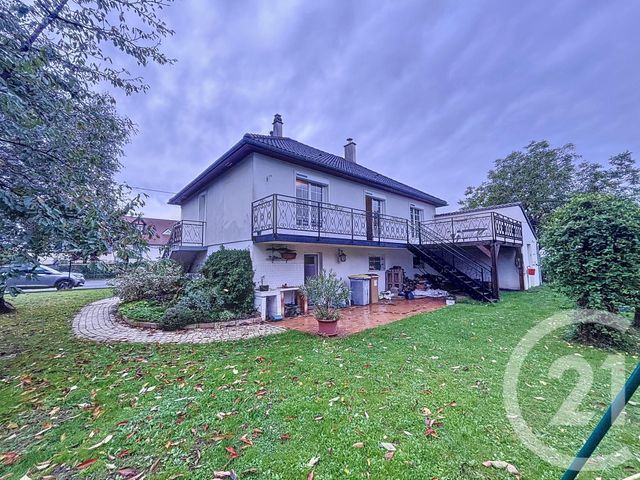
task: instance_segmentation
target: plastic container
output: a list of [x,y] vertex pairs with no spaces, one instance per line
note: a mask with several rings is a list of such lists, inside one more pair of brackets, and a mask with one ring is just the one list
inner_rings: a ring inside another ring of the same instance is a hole
[[349,276],[351,291],[351,301],[352,305],[366,305],[370,304],[370,288],[371,280],[368,274],[361,274],[359,275],[355,275]]

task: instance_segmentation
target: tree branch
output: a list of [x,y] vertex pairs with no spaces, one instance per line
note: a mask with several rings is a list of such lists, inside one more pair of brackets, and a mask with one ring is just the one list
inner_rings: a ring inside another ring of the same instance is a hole
[[40,23],[29,37],[23,44],[21,48],[21,52],[25,52],[29,51],[33,44],[46,28],[55,20],[58,15],[66,5],[69,0],[61,0],[59,4],[55,7],[53,11],[47,14],[47,15]]

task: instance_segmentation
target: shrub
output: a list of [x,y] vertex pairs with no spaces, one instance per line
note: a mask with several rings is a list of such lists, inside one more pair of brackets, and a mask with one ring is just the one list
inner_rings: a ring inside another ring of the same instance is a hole
[[159,323],[161,329],[170,331],[180,329],[190,324],[198,323],[192,310],[181,305],[178,304],[167,309],[163,317]]
[[211,321],[216,319],[216,313],[221,309],[219,301],[219,296],[218,291],[211,283],[204,279],[197,279],[189,282],[186,287],[184,293],[177,303],[180,307],[188,309],[192,311],[194,317],[201,321]]
[[306,285],[301,288],[302,292],[315,307],[315,315],[318,320],[338,320],[340,316],[338,308],[348,304],[350,296],[350,290],[341,279],[338,278],[334,272],[328,272],[323,271],[317,276],[308,280]]
[[119,312],[127,318],[138,321],[159,322],[163,317],[166,310],[165,306],[155,301],[144,300],[135,301],[121,304],[119,307]]
[[207,284],[214,288],[217,296],[216,303],[221,309],[241,314],[248,314],[254,311],[254,294],[253,269],[250,255],[247,250],[236,250],[222,248],[208,257],[201,270],[202,275]]
[[185,279],[181,266],[172,260],[165,259],[155,262],[146,262],[138,264],[137,266],[122,273],[113,282],[115,293],[124,303],[138,300],[153,300],[158,302],[165,303],[175,299],[184,286]]
[[[543,261],[547,277],[557,289],[568,295],[582,309],[603,310],[612,313],[618,313],[621,307],[640,305],[640,206],[633,201],[605,194],[582,194],[576,196],[566,205],[556,210],[545,227],[541,241],[544,251]],[[620,343],[615,339],[619,336],[609,331],[608,327],[596,327],[592,322],[578,326],[575,337],[592,344],[607,344]]]

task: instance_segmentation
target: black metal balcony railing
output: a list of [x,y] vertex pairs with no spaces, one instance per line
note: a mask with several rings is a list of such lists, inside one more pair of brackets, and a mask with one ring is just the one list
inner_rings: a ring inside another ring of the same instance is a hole
[[180,246],[204,246],[205,222],[200,221],[182,220],[174,224],[168,244],[169,248]]
[[267,234],[277,235],[287,233],[300,233],[314,235],[319,238],[330,235],[339,238],[355,240],[386,241],[407,242],[407,219],[321,202],[275,194],[256,201],[252,205],[252,231],[254,237]]
[[[495,240],[511,243],[522,243],[522,227],[520,222],[493,212],[443,220],[431,220],[419,223],[403,218],[343,206],[282,195],[274,194],[252,202],[252,234],[253,238],[267,235],[275,237],[285,234],[300,234],[320,238],[329,237],[346,240],[363,240],[381,242],[406,243],[417,243],[419,237],[421,224],[433,231],[435,235],[453,243],[476,242]],[[427,243],[429,239],[423,239],[421,243]]]
[[521,222],[495,212],[461,215],[436,219],[423,222],[423,224],[436,234],[455,243],[463,243],[467,242],[476,243],[486,241],[500,241],[506,243],[522,244],[522,226]]

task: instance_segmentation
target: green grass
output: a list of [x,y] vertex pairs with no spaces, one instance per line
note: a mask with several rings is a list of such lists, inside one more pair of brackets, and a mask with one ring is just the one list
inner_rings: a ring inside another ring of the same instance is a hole
[[166,310],[166,307],[157,302],[145,300],[140,300],[138,301],[129,302],[119,305],[118,312],[132,320],[144,322],[160,322],[162,319]]
[[[569,304],[546,288],[534,292],[507,294],[498,305],[462,304],[407,319],[343,339],[325,340],[295,332],[242,342],[199,345],[96,344],[72,337],[70,319],[84,304],[110,295],[108,291],[78,291],[21,295],[16,301],[18,315],[0,316],[1,351],[12,354],[0,360],[0,453],[19,452],[18,462],[0,468],[0,478],[20,479],[26,472],[33,479],[52,474],[58,478],[120,478],[115,471],[125,468],[148,472],[146,478],[212,478],[214,470],[233,468],[241,479],[307,479],[309,459],[321,456],[315,468],[315,479],[512,479],[506,472],[482,467],[483,460],[505,460],[515,465],[526,479],[558,479],[562,472],[526,449],[512,429],[503,405],[503,377],[510,354],[527,330]],[[562,381],[548,377],[549,366],[562,355],[579,356],[594,366],[593,388],[579,408],[601,412],[610,398],[610,375],[600,367],[610,352],[567,344],[561,333],[544,339],[527,357],[518,388],[523,415],[539,437],[569,454],[575,451],[593,427],[596,417],[585,427],[549,427],[549,419],[575,386],[576,372],[567,373]],[[625,426],[616,425],[598,451],[605,454],[626,445],[636,457],[640,454],[640,406],[631,406]],[[620,479],[640,470],[637,458],[603,472],[585,474],[579,478]],[[426,436],[422,408],[443,416],[435,438]],[[398,448],[394,458],[386,461],[379,442],[391,442]],[[627,354],[626,365],[629,371],[638,359]],[[96,459],[86,470],[77,468],[82,461]],[[226,448],[233,448],[240,456],[232,460]],[[88,449],[112,434],[109,443]],[[362,441],[364,448],[352,447]]]

